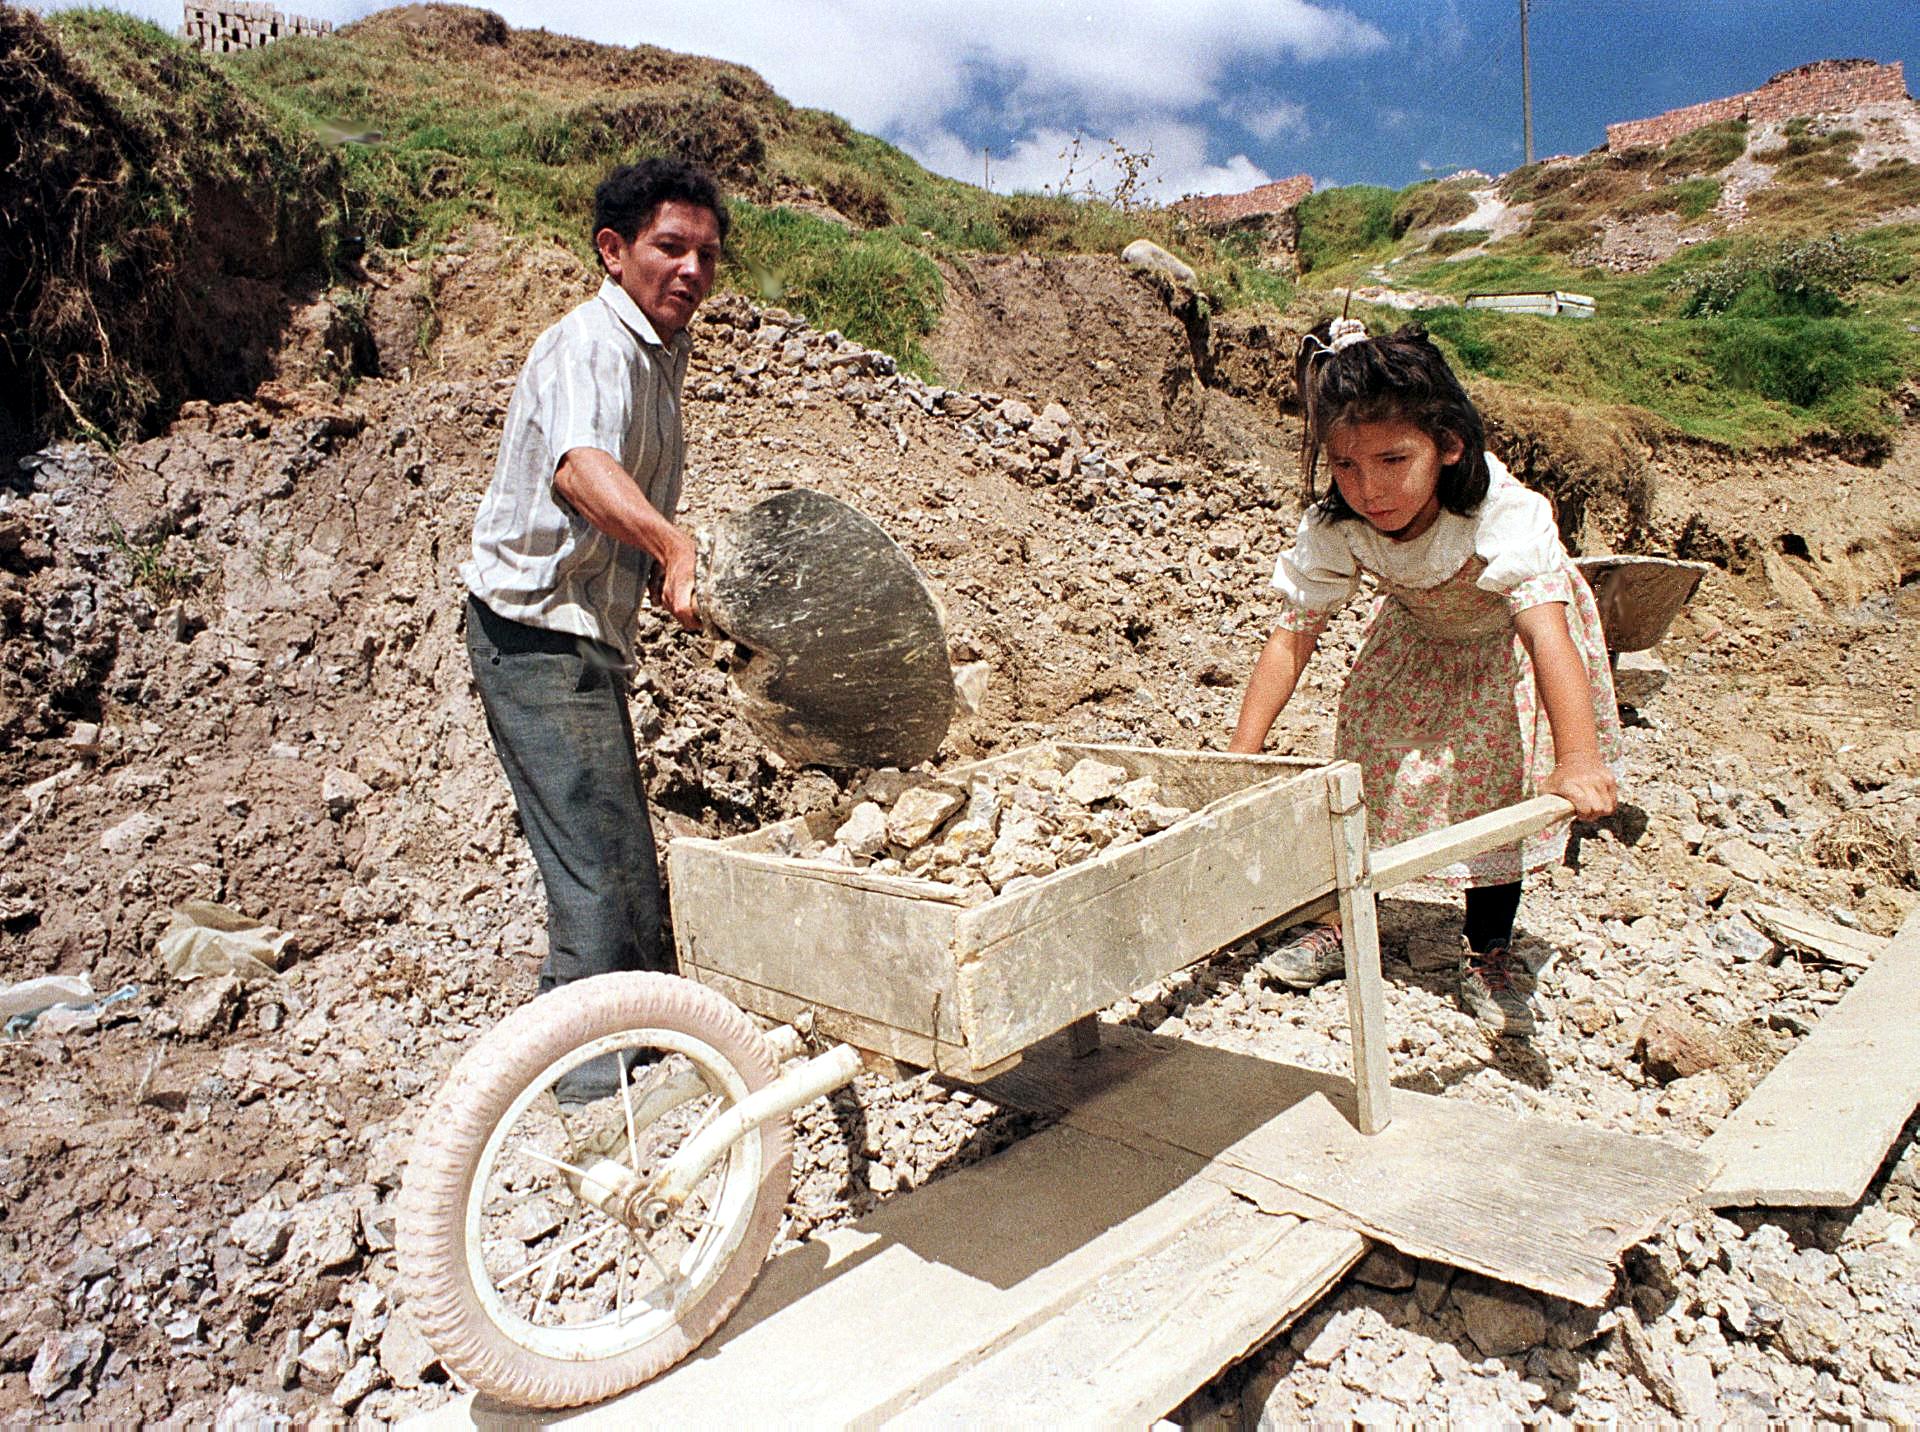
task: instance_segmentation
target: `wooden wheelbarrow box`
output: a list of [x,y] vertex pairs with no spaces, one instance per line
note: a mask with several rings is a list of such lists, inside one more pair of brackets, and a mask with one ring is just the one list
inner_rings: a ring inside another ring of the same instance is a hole
[[[781,856],[807,817],[725,840],[678,838],[668,850],[673,919],[681,973],[719,990],[747,1010],[787,1022],[810,1013],[816,1033],[966,1080],[987,1078],[1047,1035],[1330,895],[1336,890],[1336,775],[1355,769],[1288,757],[1235,755],[1051,742],[1067,765],[1087,755],[1158,781],[1165,802],[1193,812],[1162,832],[1118,846],[984,902],[969,904],[948,885]],[[942,772],[942,780],[965,784],[973,775],[1025,763],[1032,747]]]

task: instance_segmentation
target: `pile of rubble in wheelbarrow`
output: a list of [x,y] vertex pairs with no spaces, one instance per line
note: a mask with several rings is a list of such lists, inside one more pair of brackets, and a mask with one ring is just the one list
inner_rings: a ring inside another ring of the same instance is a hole
[[971,900],[984,900],[1121,845],[1167,829],[1191,813],[1187,807],[1170,803],[1152,775],[1132,776],[1125,768],[1088,756],[1070,762],[1052,745],[1041,745],[1019,767],[978,773],[966,784],[888,770],[869,778],[827,837],[807,838],[794,830],[782,855],[931,880],[954,887]]

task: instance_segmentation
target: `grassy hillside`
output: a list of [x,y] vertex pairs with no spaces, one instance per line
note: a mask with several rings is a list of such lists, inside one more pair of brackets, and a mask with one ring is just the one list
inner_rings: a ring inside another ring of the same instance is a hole
[[[1595,297],[1597,317],[1584,321],[1495,313],[1437,304],[1417,312],[1463,369],[1578,405],[1639,407],[1680,432],[1736,448],[1776,447],[1813,438],[1869,455],[1882,450],[1903,417],[1903,396],[1920,366],[1919,224],[1880,221],[1920,206],[1920,167],[1902,157],[1857,160],[1862,135],[1797,119],[1763,142],[1738,120],[1698,130],[1662,148],[1593,154],[1520,168],[1497,180],[1455,178],[1393,191],[1360,185],[1316,194],[1301,207],[1303,287],[1324,308],[1348,286],[1380,282],[1457,301],[1474,292],[1571,290]],[[1687,228],[1690,242],[1644,272],[1616,272],[1595,263],[1598,246],[1609,229],[1633,225]],[[1477,208],[1469,191],[1490,189],[1523,223],[1496,243],[1485,229],[1462,228]],[[1741,167],[1754,187],[1744,196],[1745,222],[1732,228],[1716,206]],[[1372,318],[1393,324],[1400,316],[1382,308]]]
[[[933,377],[921,347],[945,300],[939,260],[978,251],[1109,252],[1144,233],[1195,263],[1212,308],[1274,307],[1296,323],[1339,303],[1349,286],[1383,283],[1438,296],[1421,315],[1467,371],[1583,406],[1644,408],[1657,424],[1735,447],[1774,446],[1820,436],[1871,453],[1900,422],[1899,396],[1920,364],[1920,315],[1911,278],[1920,230],[1879,217],[1920,204],[1920,168],[1902,159],[1870,161],[1861,134],[1798,122],[1760,146],[1742,123],[1711,126],[1665,147],[1528,165],[1495,182],[1463,175],[1397,191],[1364,185],[1316,194],[1300,207],[1300,275],[1266,267],[1248,235],[1205,236],[1176,215],[1048,195],[998,195],[929,173],[902,152],[824,112],[791,106],[749,69],[643,46],[628,49],[510,27],[487,11],[434,3],[387,10],[325,39],[293,39],[235,57],[203,57],[157,29],[104,11],[34,15],[0,5],[0,102],[23,123],[21,165],[0,174],[0,213],[27,242],[5,246],[6,374],[14,426],[130,432],[161,417],[189,390],[217,396],[258,378],[259,333],[287,311],[290,291],[324,288],[362,244],[423,252],[478,219],[588,252],[584,219],[593,185],[611,162],[649,153],[685,152],[715,168],[735,195],[736,235],[723,281],[888,350]],[[1595,295],[1601,316],[1581,323],[1463,310],[1449,302],[1479,289],[1567,288]],[[1646,272],[1618,273],[1594,266],[1601,238],[1620,225],[1687,226],[1692,242]],[[1472,225],[1488,186],[1521,223],[1497,242]],[[1734,176],[1763,177],[1745,196],[1746,224],[1731,231],[1718,208]]]

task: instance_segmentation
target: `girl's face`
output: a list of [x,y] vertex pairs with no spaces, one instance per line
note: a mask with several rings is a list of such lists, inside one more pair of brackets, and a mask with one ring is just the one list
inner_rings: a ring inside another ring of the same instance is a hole
[[1415,424],[1398,418],[1340,424],[1327,433],[1325,448],[1334,481],[1346,504],[1373,528],[1392,539],[1407,542],[1431,528],[1440,511],[1436,488],[1442,468],[1461,459],[1464,449],[1460,438],[1447,432],[1439,443]]

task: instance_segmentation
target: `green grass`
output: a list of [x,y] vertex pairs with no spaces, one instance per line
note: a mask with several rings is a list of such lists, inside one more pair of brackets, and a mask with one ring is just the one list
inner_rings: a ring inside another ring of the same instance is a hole
[[1351,261],[1389,252],[1392,245],[1394,213],[1399,201],[1398,192],[1377,186],[1353,185],[1314,193],[1297,208],[1300,230],[1298,257],[1303,274],[1337,268],[1345,273]]

